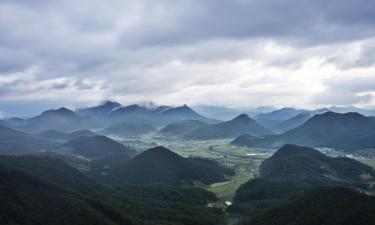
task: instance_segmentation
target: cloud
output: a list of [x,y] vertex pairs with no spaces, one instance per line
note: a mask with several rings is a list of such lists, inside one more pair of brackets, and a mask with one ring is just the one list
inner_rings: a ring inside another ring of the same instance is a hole
[[355,105],[370,106],[375,103],[375,77],[374,75],[375,69],[368,72],[361,69],[354,69],[351,75],[342,75],[341,79],[334,79],[328,80],[325,84],[326,88],[322,93],[315,95],[315,101],[318,103],[334,105]]
[[[153,1],[111,0],[48,1],[42,0],[2,0],[0,4],[0,92],[0,102],[57,102],[73,106],[98,102],[108,98],[129,103],[152,100],[161,104],[218,104],[234,106],[253,106],[262,105],[316,107],[327,104],[355,104],[373,106],[373,87],[364,87],[362,83],[355,83],[356,77],[370,77],[374,70],[375,16],[375,2],[366,0],[293,1],[289,0],[200,0],[182,1],[157,0]],[[343,84],[335,82],[344,78]],[[358,90],[345,83],[357,86]]]

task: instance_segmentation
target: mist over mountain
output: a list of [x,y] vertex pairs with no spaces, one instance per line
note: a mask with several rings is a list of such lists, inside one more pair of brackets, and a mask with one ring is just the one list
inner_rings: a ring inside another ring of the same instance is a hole
[[93,117],[91,118],[96,118],[100,119],[105,117],[112,111],[122,106],[121,105],[121,104],[117,102],[110,101],[106,101],[101,104],[100,105],[76,110],[76,111],[79,115]]

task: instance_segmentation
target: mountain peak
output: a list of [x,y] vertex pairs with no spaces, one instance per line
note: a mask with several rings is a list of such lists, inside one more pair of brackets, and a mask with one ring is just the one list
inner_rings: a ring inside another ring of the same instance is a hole
[[121,104],[117,102],[108,100],[107,100],[103,102],[102,102],[101,106],[111,107],[116,108],[121,106]]
[[60,107],[62,108],[48,110],[43,112],[42,114],[58,114],[63,115],[68,114],[73,115],[73,114],[75,115],[74,111],[71,110],[65,107]]
[[253,120],[246,114],[240,114],[240,115],[236,117],[231,121],[246,121]]
[[158,147],[151,148],[140,154],[139,157],[151,157],[154,159],[162,157],[163,158],[183,158],[167,148],[163,146],[156,146]]

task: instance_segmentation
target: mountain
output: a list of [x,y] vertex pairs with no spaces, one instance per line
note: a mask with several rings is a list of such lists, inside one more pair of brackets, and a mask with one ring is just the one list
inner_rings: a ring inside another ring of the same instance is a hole
[[43,138],[61,140],[71,140],[80,137],[91,137],[99,135],[89,130],[81,130],[75,131],[71,133],[66,133],[55,130],[48,130],[43,132],[38,135],[39,136]]
[[21,154],[49,150],[54,147],[55,147],[56,143],[51,142],[51,141],[33,136],[33,135],[22,132],[0,125],[0,152],[4,154],[4,153],[11,154]]
[[352,186],[356,186],[364,188],[371,188],[373,183],[375,182],[375,170],[371,167],[363,164],[353,159],[337,157],[337,158],[329,157],[312,148],[304,147],[293,145],[284,145],[272,156],[261,163],[259,170],[260,176],[264,178],[269,178],[275,180],[297,180],[311,178],[324,180],[328,179],[340,183],[346,184]]
[[22,118],[16,117],[10,117],[12,118],[8,118],[0,121],[0,124],[8,127],[17,126],[23,126],[27,125],[27,120]]
[[37,127],[39,131],[43,131],[53,129],[60,131],[70,132],[79,129],[85,128],[89,122],[87,118],[80,116],[73,111],[69,109],[62,107],[63,108],[48,110],[43,112],[39,115],[28,120],[28,126]]
[[104,136],[93,136],[91,137],[79,137],[71,140],[59,147],[59,151],[81,156],[90,159],[94,159],[103,157],[116,154],[126,154],[131,155],[132,153],[128,148],[121,144],[111,139]]
[[112,184],[126,184],[124,183],[139,184],[162,183],[177,185],[188,184],[192,184],[193,181],[199,181],[205,184],[208,184],[226,180],[224,176],[226,174],[232,174],[233,171],[223,167],[214,161],[202,159],[186,158],[182,157],[166,148],[162,147],[154,147],[138,155],[132,159],[122,163],[117,163],[112,166],[108,166],[104,167],[100,170],[91,172],[91,176],[102,182]]
[[343,107],[337,106],[333,106],[328,109],[333,112],[340,113],[356,112],[366,116],[375,116],[375,109],[364,109],[351,106]]
[[[361,199],[367,199],[371,197],[355,192],[349,188],[371,193],[374,189],[375,175],[375,170],[370,167],[352,159],[346,158],[331,158],[311,148],[292,145],[286,145],[281,148],[271,157],[263,161],[259,169],[260,176],[241,185],[236,192],[233,205],[227,210],[232,213],[240,214],[242,219],[241,224],[309,224],[314,225],[323,224],[351,224],[351,217],[356,218],[363,218],[366,222],[358,224],[368,224],[370,220],[368,216],[361,216],[361,211],[356,207],[365,207],[370,202],[364,203]],[[352,200],[347,200],[353,197],[353,205],[347,204]],[[351,216],[347,217],[341,214],[349,213]],[[303,211],[294,211],[297,209]],[[364,205],[359,206],[362,202]],[[341,217],[343,220],[339,222]],[[323,208],[328,205],[329,207]]]
[[255,136],[259,136],[268,134],[272,133],[271,131],[258,124],[258,123],[245,114],[242,114],[229,121],[223,122],[205,127],[196,129],[192,131],[185,135],[186,138],[191,139],[211,139],[232,138],[244,134],[249,134]]
[[296,116],[301,113],[305,113],[307,111],[306,110],[290,108],[283,108],[281,109],[275,110],[271,112],[267,113],[261,113],[256,116],[254,118],[257,122],[266,127],[271,127],[277,124]]
[[[236,109],[220,106],[197,106],[193,108],[200,114],[205,116],[209,118],[213,118],[219,120],[229,120],[242,113],[245,113],[237,109]],[[250,113],[248,114],[255,117],[256,113],[248,112],[246,114]]]
[[97,106],[80,109],[76,111],[79,115],[85,116],[89,116],[93,118],[96,118],[101,119],[105,117],[112,111],[122,106],[121,105],[121,104],[117,102],[110,101],[106,101],[101,104]]
[[83,174],[72,168],[60,160],[52,157],[38,156],[0,156],[0,178],[2,182],[0,189],[0,224],[28,224],[32,225],[47,224],[63,225],[67,224],[78,225],[86,224],[101,225],[160,224],[187,224],[206,225],[223,224],[224,218],[222,210],[215,208],[208,208],[207,204],[217,200],[214,194],[203,189],[187,187],[180,188],[166,185],[130,185],[113,187],[103,186],[88,178]]
[[159,134],[164,136],[173,137],[180,137],[196,129],[202,128],[208,126],[208,124],[198,120],[182,120],[184,121],[180,121],[172,123],[171,123],[162,128],[158,133]]
[[125,106],[118,108],[110,112],[109,117],[114,118],[118,118],[130,116],[138,116],[147,115],[145,116],[152,114],[152,110],[151,112],[148,108],[134,104],[133,105]]
[[151,133],[156,131],[156,128],[151,125],[142,123],[123,122],[119,124],[116,124],[98,132],[104,135],[126,136],[136,136]]
[[107,190],[87,178],[77,171],[67,165],[60,160],[48,157],[24,156],[0,156],[0,176],[2,183],[0,190],[0,218],[1,224],[28,224],[32,225],[43,224],[54,224],[58,225],[69,224],[95,224],[99,225],[126,224],[133,224],[126,213],[106,200]]
[[121,107],[113,111],[109,114],[107,119],[113,124],[117,124],[123,122],[130,122],[135,123],[148,124],[154,126],[162,126],[177,121],[190,119],[191,120],[199,120],[205,122],[212,123],[217,121],[209,119],[202,116],[194,111],[186,105],[175,107],[163,106],[151,108],[143,106],[137,105],[129,105],[131,106]]
[[[374,134],[375,134],[375,123],[373,119],[364,116],[358,113],[347,113],[343,114],[331,112],[326,112],[326,113],[315,115],[300,126],[296,128],[279,135],[270,136],[266,138],[249,140],[240,144],[244,146],[267,148],[272,148],[279,147],[285,144],[292,144],[303,145],[311,147],[331,147],[339,149],[353,150],[358,149],[362,145],[369,146],[374,146],[375,140],[364,138]],[[354,145],[357,140],[363,140],[367,142],[360,145],[356,146]]]
[[273,126],[272,125],[272,130],[273,130],[279,133],[282,133],[295,128],[301,125],[305,122],[312,117],[310,113],[301,113],[291,118],[281,122]]
[[305,193],[280,205],[254,216],[252,220],[245,224],[258,225],[286,225],[290,224],[307,225],[316,225],[323,224],[327,225],[348,224],[364,225],[375,224],[375,216],[373,212],[375,211],[375,197],[366,195],[350,189],[341,187],[322,187]]

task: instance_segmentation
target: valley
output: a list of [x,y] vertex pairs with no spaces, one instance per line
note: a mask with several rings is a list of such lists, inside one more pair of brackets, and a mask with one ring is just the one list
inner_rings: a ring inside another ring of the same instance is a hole
[[[261,114],[252,118],[245,114],[240,114],[229,120],[221,121],[200,115],[188,106],[155,106],[151,108],[139,105],[123,106],[119,103],[107,101],[101,105],[76,111],[65,108],[48,110],[30,119],[8,119],[0,122],[0,152],[5,157],[0,159],[0,175],[13,187],[20,183],[29,188],[24,189],[4,190],[3,195],[20,193],[41,189],[40,195],[30,198],[31,204],[43,203],[38,209],[38,215],[43,215],[43,208],[50,205],[51,192],[62,198],[61,207],[67,207],[63,201],[81,204],[80,208],[88,213],[84,216],[97,215],[92,219],[96,223],[120,224],[171,225],[183,224],[188,225],[208,224],[217,225],[261,224],[264,215],[278,209],[282,211],[293,205],[305,205],[305,199],[324,198],[337,186],[366,193],[370,196],[375,194],[375,164],[374,147],[375,120],[357,113],[335,113],[322,110],[310,112],[288,108]],[[358,201],[358,205],[371,203],[373,198],[338,189],[337,202],[343,201],[342,196],[346,193]],[[15,213],[18,207],[30,207],[22,200],[8,212]],[[6,221],[21,220],[11,214],[4,214]],[[46,217],[38,218],[24,212],[33,222]],[[276,129],[277,124],[282,124],[282,129],[290,129],[280,134],[281,126]],[[310,206],[312,211],[320,213],[314,206]],[[67,182],[72,175],[76,181]],[[11,173],[17,173],[16,177],[11,177]],[[303,200],[294,202],[295,197]],[[293,207],[293,213],[299,212]],[[367,202],[361,203],[362,197]],[[305,220],[304,213],[300,220]],[[71,214],[78,213],[72,209]]]

